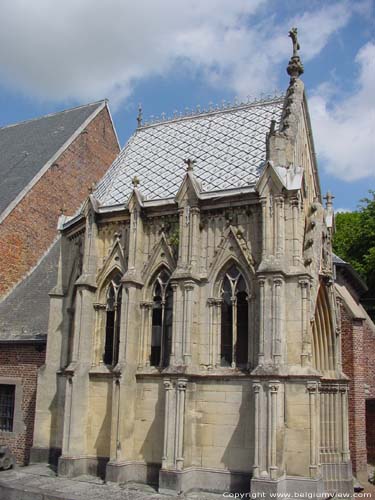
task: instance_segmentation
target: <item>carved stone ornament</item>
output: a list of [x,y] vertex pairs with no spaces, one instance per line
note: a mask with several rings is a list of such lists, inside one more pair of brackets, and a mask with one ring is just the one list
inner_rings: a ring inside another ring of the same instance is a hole
[[291,58],[287,67],[287,73],[293,78],[298,78],[304,72],[304,68],[302,63],[298,52],[300,47],[297,36],[297,28],[292,28],[289,32],[289,36],[292,40],[293,46],[293,54]]

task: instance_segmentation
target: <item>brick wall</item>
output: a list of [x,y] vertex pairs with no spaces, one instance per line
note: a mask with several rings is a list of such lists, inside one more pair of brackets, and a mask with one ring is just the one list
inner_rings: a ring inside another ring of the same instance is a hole
[[56,237],[56,226],[61,207],[66,207],[66,214],[73,215],[88,194],[88,187],[101,178],[119,152],[118,146],[107,109],[105,107],[87,127],[62,154],[0,225],[0,298],[6,294],[35,265]]
[[25,465],[28,461],[33,439],[36,396],[37,376],[38,368],[44,363],[45,357],[45,350],[44,345],[41,350],[32,345],[1,345],[0,352],[0,377],[22,379],[22,399],[21,408],[23,420],[22,431],[15,435],[0,431],[0,443],[8,445],[16,457],[17,463]]
[[375,464],[375,329],[370,327],[370,325],[366,321],[364,332],[364,353],[365,375],[366,390],[365,394],[366,400],[366,433],[367,455],[368,463]]
[[366,441],[366,416],[365,393],[365,374],[364,351],[364,321],[352,319],[343,306],[341,310],[342,351],[343,371],[350,378],[349,391],[349,430],[350,450],[354,473],[366,469],[367,460]]

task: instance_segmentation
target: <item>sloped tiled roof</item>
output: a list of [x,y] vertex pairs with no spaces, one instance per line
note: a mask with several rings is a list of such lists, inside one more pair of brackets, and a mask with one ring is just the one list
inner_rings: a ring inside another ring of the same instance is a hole
[[126,202],[132,190],[131,180],[136,175],[140,181],[140,191],[147,200],[173,198],[176,194],[187,170],[183,160],[189,158],[196,161],[193,174],[201,181],[203,191],[209,192],[253,185],[260,175],[266,156],[266,134],[270,129],[271,120],[276,120],[276,127],[280,120],[283,104],[283,97],[273,99],[179,118],[139,127],[100,182],[96,191],[96,196],[103,206],[122,204]]
[[45,116],[35,119],[7,126],[0,128],[0,215],[12,201],[16,198],[43,167],[98,108],[104,105],[102,101]]
[[7,297],[0,302],[0,341],[28,341],[46,338],[48,329],[49,307],[49,296],[48,294],[56,283],[60,244],[58,239],[51,247],[32,272],[17,285]]

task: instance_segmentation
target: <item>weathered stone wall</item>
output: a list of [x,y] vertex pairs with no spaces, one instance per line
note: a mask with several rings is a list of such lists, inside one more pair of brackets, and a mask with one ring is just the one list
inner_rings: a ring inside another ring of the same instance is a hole
[[87,423],[87,428],[81,431],[87,433],[87,454],[100,457],[108,457],[110,453],[110,438],[112,411],[112,379],[105,379],[97,378],[90,381],[88,414]]
[[251,384],[247,381],[230,380],[226,381],[209,380],[192,382],[187,392],[186,411],[186,430],[184,447],[185,451],[185,465],[189,466],[250,472],[254,458],[254,439],[253,430],[254,410],[251,391]]
[[163,437],[165,404],[164,391],[162,380],[157,379],[151,380],[139,380],[137,383],[137,395],[135,415],[134,442],[134,460],[140,460],[148,463],[161,464],[163,452]]

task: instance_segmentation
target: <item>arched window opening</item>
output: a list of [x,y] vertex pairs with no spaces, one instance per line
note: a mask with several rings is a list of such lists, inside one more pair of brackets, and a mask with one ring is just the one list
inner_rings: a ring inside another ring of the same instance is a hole
[[117,364],[119,351],[120,331],[121,309],[122,291],[120,274],[117,274],[111,281],[108,287],[107,292],[106,315],[106,320],[105,343],[103,359],[104,363],[108,365],[113,365]]
[[248,365],[249,320],[248,315],[248,294],[245,281],[241,273],[235,265],[232,265],[225,274],[222,282],[221,293],[222,298],[221,315],[221,366],[242,367]]
[[164,268],[156,278],[153,290],[152,328],[151,347],[150,362],[151,366],[168,366],[171,349],[172,339],[172,326],[173,304],[173,298],[172,289],[169,282],[170,276]]
[[313,356],[312,363],[315,368],[321,371],[334,370],[335,366],[335,352],[336,346],[335,333],[332,324],[330,301],[329,300],[326,288],[321,284],[318,294],[316,304],[315,315],[312,330],[312,352]]

